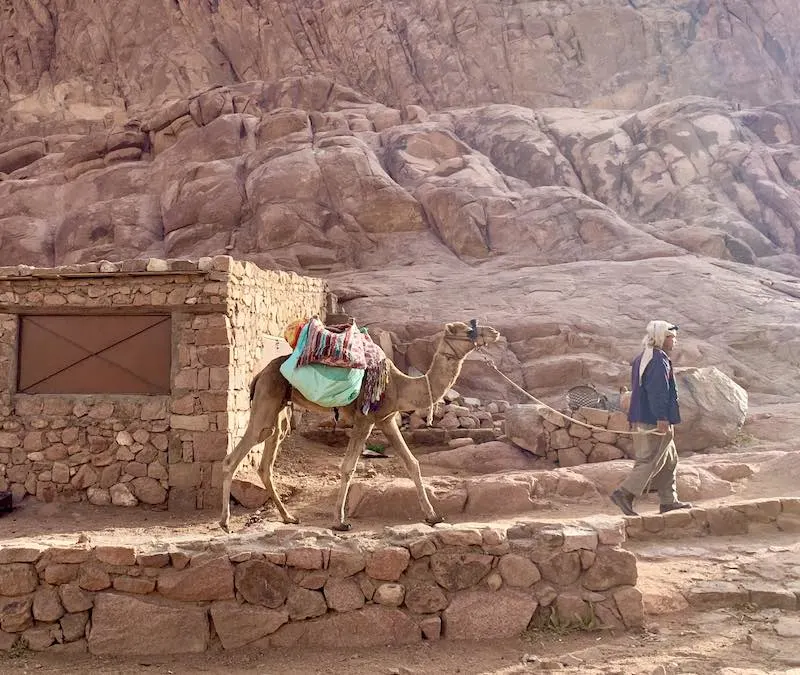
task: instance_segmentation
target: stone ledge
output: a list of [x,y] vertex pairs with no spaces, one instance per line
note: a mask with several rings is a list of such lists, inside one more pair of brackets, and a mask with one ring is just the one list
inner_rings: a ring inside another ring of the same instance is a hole
[[632,540],[661,539],[675,539],[700,536],[724,536],[746,534],[754,530],[780,532],[800,532],[800,498],[774,498],[754,500],[705,508],[695,508],[670,512],[666,514],[652,514],[623,518],[627,538]]
[[474,639],[514,637],[533,626],[546,625],[553,614],[561,624],[576,623],[621,629],[641,627],[643,620],[642,596],[636,588],[636,557],[616,545],[607,545],[608,533],[582,524],[562,525],[522,521],[504,525],[471,524],[430,527],[421,524],[386,528],[380,538],[337,536],[320,529],[276,526],[269,533],[250,537],[221,537],[211,541],[156,547],[74,545],[66,547],[9,543],[0,546],[0,651],[22,638],[31,649],[44,650],[63,644],[96,654],[182,653],[224,648],[320,645],[329,635],[346,636],[351,647],[411,643],[426,639],[453,638]]

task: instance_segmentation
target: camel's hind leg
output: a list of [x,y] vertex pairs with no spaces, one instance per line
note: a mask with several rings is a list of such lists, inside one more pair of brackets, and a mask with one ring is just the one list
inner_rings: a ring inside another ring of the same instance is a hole
[[334,516],[336,521],[332,529],[340,531],[350,530],[350,525],[346,519],[346,504],[349,488],[359,459],[365,445],[366,440],[373,428],[374,423],[362,415],[356,414],[354,421],[350,440],[341,465],[341,482]]
[[290,407],[286,406],[279,412],[276,427],[272,435],[265,441],[263,454],[260,466],[260,475],[269,496],[280,513],[284,523],[296,523],[300,521],[288,512],[281,500],[274,485],[273,469],[280,445],[290,431],[291,411]]
[[228,454],[223,462],[222,508],[219,524],[225,531],[229,531],[230,507],[230,491],[233,478],[236,471],[239,465],[252,448],[259,443],[258,433],[253,422],[253,415],[243,436],[237,444],[234,450]]
[[282,410],[286,409],[288,384],[282,377],[278,369],[283,360],[275,359],[262,370],[255,378],[252,387],[250,418],[243,436],[234,449],[223,462],[222,509],[219,525],[228,532],[230,515],[230,488],[235,473],[239,465],[254,446],[268,438],[273,439],[279,436],[279,418]]
[[440,523],[445,519],[437,514],[428,497],[422,480],[419,463],[406,444],[398,426],[394,414],[379,423],[379,427],[391,443],[394,449],[403,462],[409,476],[415,483],[420,504],[425,515],[426,522],[430,524]]

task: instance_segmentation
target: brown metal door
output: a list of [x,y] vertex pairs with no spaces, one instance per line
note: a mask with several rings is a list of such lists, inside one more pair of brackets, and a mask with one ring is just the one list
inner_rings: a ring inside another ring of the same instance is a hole
[[164,394],[170,392],[171,346],[171,323],[169,315],[124,315],[44,316],[22,315],[20,321],[18,391],[22,393],[57,393],[80,394],[98,393],[119,394]]

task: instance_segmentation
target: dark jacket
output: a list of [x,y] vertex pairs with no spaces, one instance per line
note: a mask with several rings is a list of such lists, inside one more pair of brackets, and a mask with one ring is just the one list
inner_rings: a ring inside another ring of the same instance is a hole
[[640,386],[639,379],[639,367],[641,360],[641,354],[632,362],[631,383],[631,397],[628,418],[631,423],[642,423],[655,425],[659,420],[666,420],[673,425],[680,422],[680,416],[677,391],[671,362],[666,353],[658,349],[654,349],[652,359],[645,369]]

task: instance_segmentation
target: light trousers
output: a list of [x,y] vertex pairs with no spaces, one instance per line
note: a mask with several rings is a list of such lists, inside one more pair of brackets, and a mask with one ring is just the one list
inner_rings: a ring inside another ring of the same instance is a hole
[[[661,505],[677,502],[676,475],[678,457],[674,439],[674,427],[670,425],[665,435],[645,434],[633,435],[633,444],[635,463],[631,472],[620,487],[637,497],[641,496],[650,484],[657,490]],[[634,431],[647,431],[656,429],[656,425],[642,424],[634,424]]]

